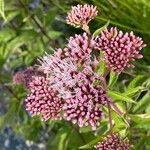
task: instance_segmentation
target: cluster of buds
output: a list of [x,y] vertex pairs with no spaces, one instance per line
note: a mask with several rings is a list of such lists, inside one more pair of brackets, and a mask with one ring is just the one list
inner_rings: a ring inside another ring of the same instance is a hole
[[29,89],[30,93],[27,97],[25,101],[25,105],[26,109],[29,113],[31,116],[40,115],[42,118],[42,120],[46,121],[50,119],[54,120],[58,120],[62,118],[61,115],[61,114],[63,103],[62,99],[61,99],[57,96],[57,92],[52,89],[48,86],[48,81],[46,77],[44,76],[35,76],[29,84]]
[[[133,61],[143,57],[139,53],[142,48],[145,47],[141,38],[135,36],[132,32],[128,33],[124,33],[116,28],[106,29],[103,31],[97,37],[93,37],[90,33],[88,24],[98,13],[95,6],[88,5],[78,5],[71,8],[73,9],[69,12],[66,19],[67,23],[76,27],[81,27],[85,32],[81,35],[76,35],[69,38],[67,46],[63,49],[59,49],[52,55],[47,54],[40,59],[39,60],[40,64],[38,65],[38,69],[30,68],[26,69],[25,71],[19,72],[14,76],[14,81],[17,83],[23,83],[28,90],[29,93],[25,101],[25,107],[31,116],[40,115],[42,120],[46,121],[50,119],[55,120],[60,120],[62,118],[80,126],[91,126],[94,131],[100,124],[101,119],[105,116],[103,110],[104,106],[111,108],[112,101],[107,95],[107,86],[104,77],[99,76],[95,71],[99,63],[99,55],[97,58],[97,54],[101,49],[104,53],[104,59],[108,67],[107,69],[120,73],[127,67],[132,67],[131,61]],[[111,134],[101,143],[97,145],[97,150],[130,150],[131,147],[128,141],[120,138],[118,134]]]
[[135,67],[129,62],[136,60],[134,59],[139,59],[143,57],[140,53],[139,55],[139,53],[142,48],[146,46],[143,42],[141,38],[137,37],[133,34],[133,32],[123,34],[123,32],[118,30],[117,28],[112,28],[109,30],[107,29],[102,32],[101,35],[96,38],[96,49],[103,50],[104,52],[104,57],[105,61],[109,68],[115,71],[116,72],[121,73],[125,68],[126,67]]
[[127,138],[123,139],[124,138],[120,137],[118,133],[112,133],[106,137],[105,140],[97,144],[99,145],[96,146],[97,150],[130,150],[132,149],[132,145],[130,145],[129,140]]
[[28,67],[28,68],[22,71],[17,72],[13,77],[13,82],[16,84],[22,84],[26,87],[28,88],[29,87],[29,83],[32,81],[32,77],[35,76],[41,75],[44,73],[40,71],[36,68],[34,67]]
[[87,5],[87,4],[85,5],[81,5],[73,6],[71,11],[68,14],[66,19],[67,23],[73,26],[78,27],[82,27],[83,30],[87,31],[89,27],[88,26],[89,22],[97,16],[98,12],[96,9],[97,8],[92,5]]

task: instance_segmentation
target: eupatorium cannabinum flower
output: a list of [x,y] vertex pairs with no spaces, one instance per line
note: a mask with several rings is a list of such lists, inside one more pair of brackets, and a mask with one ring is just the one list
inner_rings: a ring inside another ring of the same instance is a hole
[[13,77],[13,82],[17,84],[22,84],[26,87],[29,88],[29,84],[32,80],[33,75],[34,76],[43,75],[43,73],[36,68],[34,67],[28,67],[28,68],[22,71],[17,72]]
[[98,60],[94,54],[90,54],[95,51],[93,51],[96,45],[95,40],[92,38],[88,36],[86,32],[85,32],[81,35],[76,35],[69,38],[67,46],[63,50],[59,48],[56,52],[55,50],[55,56],[60,57],[62,59],[66,58],[67,57],[73,61],[77,63],[78,66],[93,64],[96,67],[97,64],[99,63]]
[[88,23],[97,16],[98,11],[95,9],[97,8],[92,5],[90,5],[84,4],[86,5],[81,5],[73,6],[71,10],[68,14],[66,19],[67,23],[73,26],[78,27],[82,27],[85,31],[88,27]]
[[100,78],[97,74],[93,72],[92,67],[89,65],[79,68],[78,67],[76,63],[71,61],[69,58],[61,59],[55,56],[50,55],[46,55],[41,61],[41,67],[40,67],[44,72],[48,74],[49,82],[50,80],[49,85],[57,91],[58,91],[60,97],[61,97],[65,100],[63,108],[64,114],[64,118],[78,124],[80,126],[86,126],[90,125],[93,129],[97,129],[95,128],[100,125],[100,121],[103,117],[104,115],[102,110],[102,106],[105,105],[109,98],[107,98],[105,90],[103,88],[100,83]]
[[113,134],[108,135],[106,139],[104,141],[100,143],[96,146],[97,150],[131,150],[132,148],[133,147],[129,144],[129,140],[126,138],[127,139],[123,139],[123,138],[118,135],[120,134],[115,133],[111,133]]
[[77,35],[77,33],[74,37],[70,37],[70,39],[69,39],[67,47],[68,47],[68,51],[65,51],[66,57],[67,55],[72,58],[76,61],[80,62],[81,64],[81,60],[83,62],[90,62],[92,49],[95,47],[95,41],[87,35],[88,34],[84,32],[83,35]]
[[57,92],[55,92],[52,88],[48,86],[48,81],[46,77],[42,76],[35,76],[29,84],[30,89],[30,93],[27,97],[25,101],[25,105],[26,109],[29,113],[31,116],[40,115],[42,118],[42,120],[46,121],[49,119],[56,120],[61,119],[61,113],[63,105],[63,101],[57,96]]
[[71,96],[69,91],[68,93],[68,90],[73,87],[74,87],[76,81],[72,77],[72,73],[77,71],[77,67],[74,63],[70,58],[66,58],[62,59],[58,57],[55,55],[48,55],[48,54],[44,56],[40,61],[41,64],[40,69],[43,70],[44,73],[46,73],[49,79],[49,85],[54,89],[57,91],[59,91],[59,96],[64,97],[62,98],[67,98]]
[[116,28],[112,28],[109,30],[107,29],[102,32],[100,37],[97,37],[96,42],[96,48],[104,51],[104,58],[108,66],[113,70],[119,73],[124,70],[125,67],[133,67],[133,66],[130,62],[135,60],[136,59],[142,58],[142,55],[140,54],[139,53],[142,48],[145,47],[145,43],[144,45],[143,42],[141,38],[137,37],[132,33],[134,32],[126,33],[125,34],[121,31],[117,31],[119,30]]
[[106,101],[110,100],[107,98],[105,90],[98,84],[99,85],[94,85],[96,81],[99,82],[99,77],[93,73],[90,68],[86,67],[88,68],[84,68],[83,71],[77,73],[77,72],[73,74],[73,79],[74,77],[76,81],[76,85],[73,88],[74,92],[75,91],[71,98],[66,99],[65,103],[63,107],[64,113],[64,118],[68,120],[68,121],[72,121],[73,123],[77,123],[80,127],[84,126],[88,126],[88,125],[92,126],[92,129],[95,130],[98,125],[99,127],[101,119],[104,117],[104,112],[103,114],[102,106],[106,104]]

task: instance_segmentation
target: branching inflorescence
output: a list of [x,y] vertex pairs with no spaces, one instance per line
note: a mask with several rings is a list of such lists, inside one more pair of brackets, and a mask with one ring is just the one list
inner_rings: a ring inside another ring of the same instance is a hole
[[[64,119],[78,125],[80,127],[87,126],[91,126],[94,131],[100,126],[100,121],[104,118],[108,116],[110,121],[110,128],[113,128],[110,113],[107,114],[108,110],[110,112],[111,107],[117,108],[116,112],[119,110],[108,96],[107,93],[108,88],[107,87],[105,76],[101,75],[101,76],[96,72],[96,68],[100,66],[98,65],[102,62],[97,54],[101,50],[104,54],[104,60],[107,66],[107,72],[112,70],[119,74],[127,67],[134,67],[130,62],[143,57],[139,53],[142,48],[145,47],[141,38],[135,36],[132,32],[128,33],[124,33],[116,28],[106,29],[106,28],[95,38],[89,31],[89,22],[99,13],[93,5],[77,5],[72,8],[66,19],[67,23],[73,26],[82,28],[85,32],[80,35],[76,35],[69,38],[68,43],[64,49],[58,48],[53,55],[46,54],[38,60],[40,64],[36,68],[29,68],[24,71],[17,73],[14,77],[14,81],[17,83],[23,83],[26,87],[29,93],[25,101],[25,107],[31,116],[40,115],[42,120],[46,121],[50,119],[53,120],[57,120]],[[130,149],[130,145],[122,140],[117,134],[113,134],[97,146],[98,150],[103,150]]]

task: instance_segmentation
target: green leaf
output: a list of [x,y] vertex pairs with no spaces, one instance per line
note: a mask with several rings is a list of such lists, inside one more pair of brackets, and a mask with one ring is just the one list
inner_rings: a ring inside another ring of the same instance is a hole
[[106,24],[102,27],[96,30],[93,34],[94,37],[98,36],[102,31],[106,29],[110,22],[110,20],[108,20]]
[[141,100],[140,99],[134,107],[132,112],[134,113],[141,112],[146,109],[147,106],[149,106],[150,100],[150,93],[149,92],[147,93],[143,96]]
[[6,17],[7,19],[6,23],[7,22],[9,22],[20,13],[19,12],[18,10],[13,11],[15,10],[12,11],[9,11]]
[[15,33],[11,28],[7,27],[4,27],[6,28],[2,28],[4,29],[0,31],[0,41],[2,42],[6,42],[12,38],[15,37]]
[[146,89],[145,88],[141,86],[137,86],[139,87],[136,87],[132,89],[130,88],[126,90],[123,94],[127,96],[132,96],[136,93],[139,92],[137,93],[142,92],[142,90]]
[[148,130],[150,129],[150,113],[148,114],[143,114],[133,115],[129,114],[128,116],[130,117],[133,122],[133,127],[136,128]]
[[67,135],[68,133],[66,131],[64,134],[63,132],[60,136],[60,138],[58,146],[58,150],[63,150],[64,148],[65,143],[66,141]]
[[115,91],[108,91],[108,94],[111,98],[116,100],[120,100],[131,103],[137,103],[134,101],[130,98],[125,95]]
[[80,133],[84,133],[91,132],[91,127],[89,126],[85,126],[87,127],[81,127],[79,130]]
[[62,33],[58,31],[50,31],[49,30],[48,35],[51,37],[49,38],[56,39],[60,36],[62,35]]
[[129,124],[123,116],[120,117],[117,113],[113,112],[110,114],[112,114],[112,118],[114,121],[115,125],[114,126],[114,130],[115,132],[119,132],[122,136],[125,136],[126,131],[125,133],[126,130],[129,126]]
[[0,14],[5,21],[6,21],[6,19],[4,11],[4,0],[0,0]]
[[98,66],[97,73],[101,76],[103,76],[106,70],[106,66],[105,62],[103,58],[104,58],[104,54],[101,50],[100,53],[100,62]]
[[119,75],[113,71],[110,72],[110,73],[108,87],[111,88],[112,88],[114,84],[115,84],[117,80]]
[[32,41],[33,40],[33,36],[34,38],[37,34],[35,31],[31,30],[26,30],[28,31],[24,31],[24,33],[18,36],[12,40],[8,43],[6,48],[7,52],[5,55],[8,56],[14,52],[16,51],[14,50],[17,50],[21,45],[22,47],[22,45],[27,43],[27,41]]
[[90,148],[95,146],[98,142],[102,141],[104,137],[104,135],[100,135],[102,136],[99,136],[93,140],[86,144],[78,148],[81,149],[90,149]]
[[139,75],[137,76],[132,80],[128,86],[128,89],[132,89],[138,86],[136,85],[139,84],[140,80],[144,78],[144,76],[143,75]]

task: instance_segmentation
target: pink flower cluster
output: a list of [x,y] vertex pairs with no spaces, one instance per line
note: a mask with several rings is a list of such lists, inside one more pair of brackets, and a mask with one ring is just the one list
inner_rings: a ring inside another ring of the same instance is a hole
[[57,96],[57,92],[52,89],[48,86],[48,81],[46,77],[44,76],[33,76],[33,78],[31,82],[29,84],[29,89],[30,93],[27,97],[25,101],[25,105],[26,109],[30,114],[31,116],[40,115],[41,115],[42,119],[42,120],[46,121],[50,119],[55,120],[62,119],[61,114],[63,103],[62,99],[61,99]]
[[[109,68],[115,71],[120,73],[126,67],[131,67],[130,62],[143,56],[138,53],[145,46],[141,38],[135,36],[132,32],[130,33],[123,34],[123,31],[119,31],[115,28],[111,28],[110,30],[104,30],[99,36],[95,38],[91,35],[84,32],[82,35],[76,35],[69,38],[67,46],[63,49],[59,49],[52,55],[47,54],[40,59],[39,60],[40,63],[37,68],[29,68],[24,71],[17,73],[14,77],[14,81],[17,83],[23,83],[26,87],[28,89],[29,93],[25,101],[25,105],[26,109],[32,116],[36,115],[40,115],[45,122],[50,119],[54,120],[63,119],[70,121],[79,125],[80,127],[85,126],[90,126],[95,130],[100,124],[101,119],[104,117],[103,106],[109,103],[110,99],[107,95],[106,86],[103,82],[102,78],[95,72],[96,68],[99,63],[99,50],[103,50],[104,56],[105,61]],[[72,7],[71,13],[68,13],[67,22],[68,23],[75,26],[82,26],[82,28],[88,25],[89,21],[97,15],[97,11],[95,7],[88,5],[79,5]]]
[[96,146],[97,150],[130,150],[132,149],[132,145],[130,145],[129,141],[126,137],[126,139],[124,139],[121,137],[120,137],[118,133],[113,133],[109,135],[105,138],[105,140],[101,142]]
[[[100,84],[100,76],[99,78],[98,74],[94,73],[91,66],[89,65],[80,70],[79,70],[78,66],[74,61],[74,63],[68,58],[61,59],[56,56],[48,55],[43,57],[43,60],[40,61],[41,65],[40,69],[46,72],[48,77],[49,77],[49,85],[59,93],[59,97],[64,99],[63,112],[64,119],[66,119],[73,122],[73,123],[77,123],[80,127],[82,126],[86,126],[90,125],[93,129],[97,129],[95,128],[100,125],[100,121],[104,116],[104,114],[102,110],[102,106],[106,104],[107,101],[109,101],[109,98],[107,98],[106,93],[102,86]],[[95,82],[99,83],[98,85],[93,85],[97,83]],[[49,69],[51,70],[49,73]],[[46,69],[49,68],[48,70]]]
[[76,73],[73,74],[73,77],[76,78],[76,84],[74,87],[74,93],[71,98],[67,99],[63,107],[64,113],[64,117],[68,120],[74,122],[72,123],[77,123],[80,127],[84,126],[88,126],[88,125],[92,126],[92,129],[95,130],[98,125],[99,127],[101,119],[104,117],[103,109],[103,105],[105,105],[108,100],[109,102],[109,100],[104,89],[98,84],[99,85],[94,85],[95,81],[100,82],[100,80],[97,74],[94,74],[89,66],[85,68],[84,67],[83,71]]
[[60,49],[57,49],[56,53],[55,51],[55,56],[60,57],[62,59],[68,57],[78,64],[78,65],[89,64],[91,63],[91,57],[92,59],[91,53],[92,53],[94,48],[96,45],[95,41],[94,39],[89,37],[85,31],[82,35],[75,34],[75,36],[71,36],[68,41],[67,45],[68,46],[63,49],[64,50]]
[[13,82],[17,84],[22,84],[26,87],[28,88],[29,84],[32,80],[33,75],[34,76],[43,75],[43,72],[39,71],[37,68],[33,67],[28,67],[28,68],[22,71],[17,72],[13,77]]
[[73,6],[71,10],[68,14],[66,19],[67,23],[73,26],[78,27],[82,27],[84,29],[88,27],[88,23],[97,16],[98,11],[95,9],[97,8],[92,5],[90,5],[84,4],[86,5],[81,5]]
[[130,62],[135,60],[136,59],[142,58],[142,55],[140,54],[139,53],[142,48],[146,46],[143,42],[141,38],[137,37],[132,33],[134,32],[126,33],[125,34],[121,31],[117,31],[119,30],[116,28],[112,28],[109,30],[107,29],[102,32],[100,36],[96,38],[96,49],[103,50],[104,52],[104,58],[109,68],[119,73],[123,71],[125,67],[134,67]]

